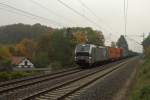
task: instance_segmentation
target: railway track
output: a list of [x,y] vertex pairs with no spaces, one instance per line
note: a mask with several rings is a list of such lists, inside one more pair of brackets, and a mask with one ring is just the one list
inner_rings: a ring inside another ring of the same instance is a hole
[[[46,94],[50,92],[54,91],[57,93],[55,90],[59,90],[59,89],[63,90],[64,88],[63,87],[71,86],[75,87],[76,86],[70,84],[78,84],[78,86],[83,86],[86,84],[82,84],[78,82],[81,81],[84,83],[89,83],[100,77],[96,77],[98,72],[105,72],[105,70],[109,69],[113,66],[121,62],[126,61],[124,60],[121,61],[115,62],[95,68],[91,69],[84,70],[76,69],[62,72],[48,75],[45,78],[45,76],[33,78],[27,78],[27,80],[20,81],[16,82],[8,83],[8,85],[0,85],[0,100],[26,100],[35,98],[40,95]],[[86,82],[89,78],[93,80]],[[68,89],[71,91],[74,91],[73,88]],[[86,81],[83,81],[81,80],[85,80]],[[74,88],[77,89],[77,88],[78,87]],[[62,87],[63,89],[61,89]],[[66,93],[65,91],[64,93]],[[41,100],[41,96],[40,99]],[[44,96],[45,98],[45,95]]]
[[11,84],[15,84],[19,82],[28,81],[29,80],[38,78],[48,76],[57,74],[62,73],[73,70],[78,69],[76,68],[70,68],[72,69],[69,69],[65,70],[67,69],[64,70],[51,73],[47,73],[33,76],[26,77],[17,79],[15,79],[3,82],[0,82],[0,87],[6,86]]
[[126,64],[130,61],[126,61],[126,62],[121,63],[115,66],[114,66],[102,71],[103,70],[96,70],[92,72],[89,73],[89,74],[79,77],[75,79],[70,80],[64,83],[57,85],[46,90],[42,92],[40,92],[38,93],[25,98],[22,100],[64,100],[68,99],[66,100],[71,100],[71,98],[69,96],[73,94],[75,92],[82,89],[83,88],[89,85],[95,81],[109,74],[114,71],[119,69],[119,68],[125,64]]
[[78,69],[72,69],[56,72],[57,73],[52,73],[41,75],[36,76],[32,77],[24,78],[22,79],[14,80],[6,82],[0,84],[0,95],[6,94],[10,92],[13,92],[13,90],[17,91],[15,90],[19,89],[32,85],[42,82],[54,79],[56,78],[63,77],[63,76],[71,74],[76,73],[82,70],[80,69],[76,68]]

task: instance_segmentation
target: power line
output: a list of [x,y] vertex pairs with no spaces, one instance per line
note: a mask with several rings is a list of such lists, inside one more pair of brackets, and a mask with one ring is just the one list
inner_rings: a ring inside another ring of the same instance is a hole
[[34,0],[27,0],[29,1],[36,5],[37,5],[43,9],[45,9],[47,11],[52,13],[56,16],[62,19],[69,20],[71,23],[72,21],[67,18],[56,13],[43,5],[42,5],[36,1]]
[[129,40],[133,41],[138,44],[141,45],[142,45],[142,44],[133,39],[128,36],[126,36]]
[[[78,0],[79,3],[92,14],[100,23],[100,19],[98,15],[97,17],[97,14],[89,7],[81,0]],[[106,26],[110,28],[111,31],[111,29],[109,25],[108,25]],[[106,28],[105,30],[107,30]],[[103,29],[104,29],[104,28],[103,27]]]
[[[8,12],[13,13],[15,14],[24,16],[29,17],[28,15],[22,13],[16,12],[12,10],[6,9],[6,7],[2,7],[1,5],[1,11],[2,9]],[[33,19],[34,19],[34,18],[33,17]]]
[[[127,20],[128,6],[128,0],[127,1],[126,3],[126,0],[124,0],[124,15],[125,29],[125,38],[127,34],[126,35],[127,31]],[[99,19],[95,13],[81,0],[77,0],[82,4],[82,6],[88,10],[90,12],[99,20]],[[135,43],[142,45],[136,41],[135,40],[128,37],[126,38],[128,38],[132,41],[137,42]],[[111,37],[111,33],[110,36]],[[111,38],[109,39],[111,40]],[[126,6],[126,4],[127,4],[127,5]],[[115,34],[115,36],[116,36],[116,35]]]
[[[101,20],[99,16],[97,16],[97,14],[89,7],[82,1],[84,0],[78,0],[79,3],[92,14],[101,24],[101,21],[99,20]],[[112,30],[109,25],[104,24],[108,27],[109,27],[109,30],[105,29],[107,28],[102,28],[107,31],[108,31],[108,32],[110,36],[108,37],[110,37],[110,41],[112,41],[111,38]],[[116,31],[115,33],[117,33]]]
[[5,6],[6,7],[14,10],[25,14],[28,15],[32,16],[33,17],[38,18],[44,20],[49,21],[58,26],[62,26],[61,23],[59,23],[53,20],[43,17],[36,15],[31,13],[17,8],[10,5],[4,3],[0,3],[1,6]]
[[85,8],[91,13],[99,20],[98,16],[85,4],[82,0],[78,0],[81,5]]
[[126,38],[127,32],[127,20],[128,8],[128,0],[124,0],[124,30],[125,34],[124,32],[125,36]]
[[67,4],[60,0],[57,0],[57,1],[72,11],[85,19],[91,23],[95,25],[101,29],[103,28],[101,27],[96,23],[83,14],[79,12],[73,8],[67,5]]

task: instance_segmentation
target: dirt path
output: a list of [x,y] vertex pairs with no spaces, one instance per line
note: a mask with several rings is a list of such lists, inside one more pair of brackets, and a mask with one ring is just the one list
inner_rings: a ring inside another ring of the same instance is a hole
[[143,60],[141,59],[139,59],[138,63],[135,63],[134,66],[136,66],[136,67],[131,75],[128,80],[127,80],[122,88],[123,89],[119,89],[121,90],[114,96],[113,100],[129,100],[129,96],[131,92],[133,86],[136,81],[136,77],[138,72],[138,69],[143,62]]

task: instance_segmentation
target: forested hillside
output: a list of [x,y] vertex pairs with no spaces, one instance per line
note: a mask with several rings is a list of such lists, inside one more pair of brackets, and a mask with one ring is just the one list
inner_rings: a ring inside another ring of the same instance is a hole
[[47,33],[53,31],[53,29],[49,27],[41,25],[42,24],[38,24],[30,25],[23,24],[19,23],[21,24],[15,24],[11,25],[3,26],[0,27],[0,43],[7,43],[5,44],[12,43],[16,43],[20,41],[25,38],[29,38],[31,39],[35,38],[44,33]]
[[40,25],[40,24],[31,25],[17,24],[13,24],[15,25],[10,25],[1,27],[0,30],[0,55],[0,67],[3,66],[2,70],[3,69],[7,67],[4,66],[9,66],[11,57],[14,56],[21,56],[25,57],[29,59],[33,62],[36,67],[51,67],[55,69],[62,67],[67,67],[74,66],[74,52],[75,46],[79,43],[90,43],[102,46],[104,45],[104,37],[101,31],[93,30],[92,28],[88,27],[83,28],[81,27],[75,27],[67,28],[55,29]]

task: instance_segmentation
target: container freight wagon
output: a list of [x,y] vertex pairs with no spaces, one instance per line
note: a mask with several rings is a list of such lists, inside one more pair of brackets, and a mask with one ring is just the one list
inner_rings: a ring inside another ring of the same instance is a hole
[[118,60],[123,57],[123,49],[119,48],[107,47],[102,46],[98,46],[91,44],[79,44],[76,46],[75,53],[75,62],[79,65],[84,66],[88,66],[86,65],[90,66],[96,63],[99,63],[107,61],[113,61]]
[[123,53],[123,49],[119,48],[109,47],[107,47],[109,59],[110,61],[114,61],[119,59],[122,58]]

